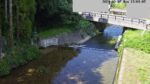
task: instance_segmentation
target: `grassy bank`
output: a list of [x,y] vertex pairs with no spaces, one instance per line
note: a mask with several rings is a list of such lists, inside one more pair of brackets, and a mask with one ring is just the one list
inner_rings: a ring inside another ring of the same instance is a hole
[[64,33],[68,33],[73,31],[73,26],[65,25],[61,26],[59,26],[51,27],[47,28],[47,30],[39,32],[38,36],[39,34],[39,37],[43,38],[47,38],[47,37],[59,35]]
[[126,33],[124,35],[124,47],[126,47],[135,48],[135,49],[143,51],[147,53],[150,53],[150,32],[145,32],[142,36],[142,32],[144,32],[139,30],[133,31],[134,30],[130,30],[126,31]]
[[148,54],[142,51],[131,48],[126,48],[125,47],[122,61],[122,65],[120,71],[120,77],[118,83],[119,84],[150,84],[150,61],[149,63],[150,58],[150,54]]
[[[142,32],[144,31],[136,30],[127,30],[124,34],[122,45],[123,46],[120,46],[119,50],[118,50],[120,58],[120,63],[118,69],[120,71],[119,75],[117,73],[117,79],[118,77],[119,76],[119,83],[124,84],[128,83],[129,84],[138,84],[136,83],[145,84],[149,84],[150,82],[150,66],[149,62],[150,58],[150,32],[145,32],[142,36]],[[124,68],[122,69],[120,70],[120,68]],[[120,78],[121,75],[121,80]],[[121,63],[121,67],[120,65]]]
[[41,31],[38,33],[39,37],[44,38],[50,37],[53,36],[60,35],[64,33],[68,33],[72,32],[76,30],[81,30],[87,33],[91,33],[94,29],[90,29],[91,27],[90,26],[94,25],[90,22],[83,19],[79,20],[78,24],[74,25],[76,24],[65,25],[61,25],[50,27],[42,28],[47,30],[43,31]]

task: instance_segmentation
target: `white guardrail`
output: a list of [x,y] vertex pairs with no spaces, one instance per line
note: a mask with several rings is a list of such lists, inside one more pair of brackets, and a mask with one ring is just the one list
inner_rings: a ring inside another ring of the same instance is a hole
[[100,13],[86,12],[79,12],[80,15],[87,17],[98,17],[99,18],[111,20],[122,21],[132,24],[133,24],[137,25],[135,24],[142,25],[144,26],[142,27],[149,28],[148,26],[150,25],[150,21],[149,23],[148,20],[141,19],[137,18],[127,18],[127,16],[123,15],[117,15],[106,13]]

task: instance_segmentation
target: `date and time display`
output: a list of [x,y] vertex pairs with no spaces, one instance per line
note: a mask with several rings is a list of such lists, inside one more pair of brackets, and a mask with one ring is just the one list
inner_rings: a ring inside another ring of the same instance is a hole
[[114,3],[118,2],[119,4],[119,2],[128,3],[146,3],[146,0],[102,0],[103,3]]

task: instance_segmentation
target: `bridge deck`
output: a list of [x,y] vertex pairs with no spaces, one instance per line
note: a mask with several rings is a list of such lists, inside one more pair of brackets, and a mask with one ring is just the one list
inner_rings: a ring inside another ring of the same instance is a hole
[[133,18],[135,19],[129,18],[125,17],[127,16],[120,15],[116,15],[105,13],[100,13],[102,14],[96,13],[83,13],[81,14],[85,19],[89,20],[99,22],[112,24],[117,25],[123,26],[127,27],[132,28],[143,30],[150,30],[149,25],[147,22],[147,20],[139,19],[137,19]]

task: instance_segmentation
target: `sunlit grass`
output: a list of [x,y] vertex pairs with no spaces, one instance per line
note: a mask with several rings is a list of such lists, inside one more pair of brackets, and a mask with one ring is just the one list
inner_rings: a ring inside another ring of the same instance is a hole
[[122,72],[123,73],[119,73],[122,75],[122,80],[123,78],[122,82],[121,80],[122,84],[150,84],[150,61],[149,63],[150,57],[150,32],[146,31],[143,35],[143,31],[139,30],[127,30],[124,34],[123,44],[123,48],[125,48],[124,52],[123,53],[123,57],[122,61],[123,65],[122,64],[121,68],[124,68]]
[[65,33],[68,33],[73,31],[73,28],[70,26],[61,26],[57,27],[49,28],[48,30],[40,32],[38,35],[42,38],[45,38],[58,35]]
[[125,45],[123,46],[133,48],[143,51],[147,53],[150,53],[150,32],[146,31],[148,32],[145,32],[142,36],[143,31],[139,30],[133,31],[135,30],[130,30],[126,31],[126,33],[124,35],[124,43]]
[[127,5],[124,3],[112,3],[112,8],[121,9],[126,9]]

